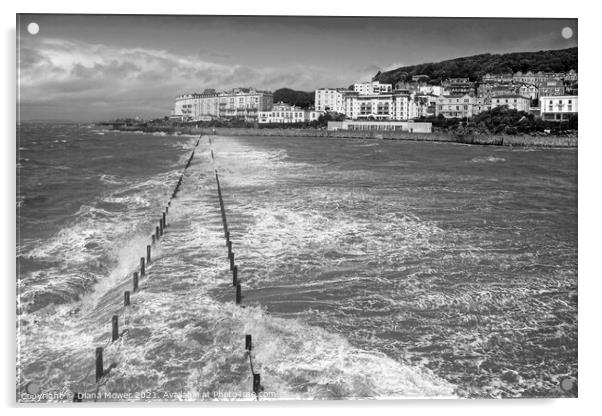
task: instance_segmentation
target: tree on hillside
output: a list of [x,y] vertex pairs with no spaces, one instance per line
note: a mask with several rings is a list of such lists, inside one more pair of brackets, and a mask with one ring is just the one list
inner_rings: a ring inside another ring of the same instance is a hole
[[273,99],[275,103],[282,102],[292,105],[298,106],[302,108],[306,108],[313,107],[314,103],[314,92],[309,92],[299,91],[288,88],[282,88],[274,91]]

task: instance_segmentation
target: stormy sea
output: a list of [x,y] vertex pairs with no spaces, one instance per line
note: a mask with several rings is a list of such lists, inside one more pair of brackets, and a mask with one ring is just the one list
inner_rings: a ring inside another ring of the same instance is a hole
[[[267,399],[287,399],[576,397],[577,393],[577,153],[576,149],[536,149],[368,139],[199,136],[191,136],[109,131],[93,125],[31,123],[17,126],[17,401],[71,401],[73,392],[94,401],[254,400],[252,375],[245,349],[245,334],[253,335],[252,360]],[[152,248],[152,258],[139,282],[139,291],[132,292],[132,279],[176,183],[184,171],[180,192],[170,203],[165,233]],[[236,305],[217,192],[217,170],[242,292],[242,307]],[[103,346],[107,375],[98,384],[95,379],[95,349]],[[112,315],[118,315],[121,336],[111,343]],[[125,290],[131,290],[131,305],[124,307]],[[188,170],[183,168],[194,147],[196,152]]]

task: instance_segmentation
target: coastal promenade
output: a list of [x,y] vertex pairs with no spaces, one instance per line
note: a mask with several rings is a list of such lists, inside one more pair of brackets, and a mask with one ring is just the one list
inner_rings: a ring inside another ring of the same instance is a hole
[[578,147],[578,137],[546,136],[514,135],[467,135],[461,136],[445,132],[421,133],[413,133],[397,131],[371,131],[345,130],[331,131],[319,129],[281,128],[259,128],[189,127],[185,126],[179,127],[170,126],[160,127],[145,127],[135,126],[129,127],[115,126],[113,129],[125,131],[163,132],[172,134],[176,133],[198,135],[207,135],[214,134],[224,136],[313,137],[336,138],[354,138],[415,141],[442,142],[450,142],[479,145],[530,147],[551,147],[574,148]]
[[[418,141],[441,142],[451,142],[480,145],[515,146],[560,147],[577,147],[578,138],[574,137],[541,136],[518,135],[514,136],[498,135],[456,136],[452,134],[440,132],[430,133],[414,133],[395,131],[383,132],[346,130],[348,131],[332,131],[312,129],[264,129],[242,128],[215,128],[215,134],[226,136],[267,136],[290,137],[317,137],[350,138]],[[211,134],[213,129],[201,129],[201,134]]]

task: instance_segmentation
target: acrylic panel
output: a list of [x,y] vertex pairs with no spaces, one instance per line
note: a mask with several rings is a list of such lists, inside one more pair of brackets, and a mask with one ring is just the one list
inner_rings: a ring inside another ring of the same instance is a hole
[[451,398],[547,398],[577,397],[577,242],[578,20],[477,18],[21,14],[17,16],[17,402],[140,402]]

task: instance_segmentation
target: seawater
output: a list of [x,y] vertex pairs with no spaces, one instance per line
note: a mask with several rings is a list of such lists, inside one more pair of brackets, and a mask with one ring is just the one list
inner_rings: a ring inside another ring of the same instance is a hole
[[[50,393],[40,401],[63,401],[74,391],[99,400],[251,400],[252,377],[244,350],[244,334],[253,334],[253,360],[268,399],[447,397],[557,397],[576,395],[576,389],[561,389],[560,380],[577,378],[577,151],[568,149],[533,149],[354,139],[203,136],[179,193],[169,208],[167,232],[152,252],[153,259],[129,308],[123,308],[123,292],[131,289],[131,280],[197,137],[115,132],[84,125],[24,124],[18,127],[17,260],[18,340],[17,399],[34,402],[30,391]],[[232,242],[243,290],[243,308],[236,307],[217,197],[215,169],[219,172]],[[94,381],[94,350],[103,345],[106,366],[111,372],[99,386]],[[111,315],[118,314],[123,337],[111,344]]]

